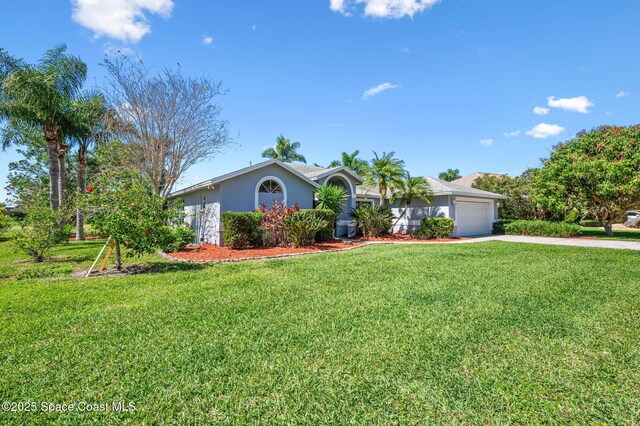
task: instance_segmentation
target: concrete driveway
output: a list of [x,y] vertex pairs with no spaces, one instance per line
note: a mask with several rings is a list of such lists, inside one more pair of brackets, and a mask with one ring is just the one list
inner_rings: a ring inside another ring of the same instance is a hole
[[489,241],[500,241],[520,243],[540,244],[564,246],[617,249],[636,250],[640,250],[640,242],[636,241],[607,240],[579,238],[561,238],[539,237],[520,236],[510,235],[492,235],[494,236],[481,237],[466,241],[476,242]]

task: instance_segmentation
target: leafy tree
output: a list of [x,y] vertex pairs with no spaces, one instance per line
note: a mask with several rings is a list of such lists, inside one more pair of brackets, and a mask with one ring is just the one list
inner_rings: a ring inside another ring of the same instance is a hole
[[43,134],[48,157],[50,194],[49,196],[51,209],[57,210],[64,201],[66,190],[65,158],[69,147],[65,140],[72,130],[75,119],[73,105],[73,100],[80,90],[86,79],[87,65],[78,58],[67,53],[64,44],[47,51],[40,62],[35,65],[28,64],[11,56],[5,50],[0,50],[0,120],[10,120],[19,125],[26,124],[40,127]]
[[395,185],[401,184],[404,176],[404,161],[399,159],[395,158],[395,152],[383,152],[381,156],[374,151],[374,158],[371,160],[364,179],[365,186],[372,188],[377,187],[381,197],[380,204],[385,205],[388,203],[386,197],[389,189]]
[[461,177],[459,169],[451,169],[451,168],[446,171],[439,174],[439,179],[442,180],[449,182],[462,178]]
[[102,173],[94,178],[94,184],[87,187],[87,192],[80,200],[80,207],[91,215],[91,222],[98,233],[112,237],[116,244],[116,268],[121,271],[122,263],[122,248],[123,244],[128,256],[141,255],[155,252],[157,248],[166,245],[166,224],[173,218],[178,218],[175,222],[180,223],[178,208],[163,209],[165,201],[156,194],[152,186],[145,177],[141,176],[137,171],[122,169]]
[[4,204],[0,203],[0,236],[4,235],[5,232],[12,226],[13,222],[9,216],[6,211],[6,207]]
[[288,139],[284,138],[281,134],[276,140],[275,146],[267,149],[262,152],[262,158],[271,158],[279,160],[286,163],[290,163],[296,161],[306,163],[305,157],[297,152],[301,145],[300,142],[292,142]]
[[232,143],[227,122],[221,118],[221,108],[217,101],[225,93],[219,84],[206,77],[196,78],[184,76],[180,69],[175,70],[166,68],[159,74],[154,74],[142,61],[123,57],[113,60],[105,60],[104,65],[108,73],[107,102],[117,115],[119,137],[134,149],[135,168],[146,175],[155,193],[165,200],[171,192],[175,184],[186,171],[195,164],[212,158]]
[[499,213],[501,219],[522,220],[529,220],[546,217],[532,201],[530,195],[530,176],[535,172],[532,170],[528,170],[518,177],[512,178],[506,175],[496,176],[487,175],[479,177],[473,184],[474,188],[499,194],[504,195],[508,198],[500,202]]
[[329,164],[329,168],[340,167],[345,167],[351,170],[357,174],[364,174],[368,165],[366,161],[358,158],[359,152],[361,151],[357,150],[351,153],[342,152],[341,156],[341,160],[335,160]]
[[331,184],[323,185],[316,189],[316,197],[318,201],[316,208],[330,210],[334,212],[337,218],[343,211],[343,204],[348,198],[347,192],[344,188]]
[[409,206],[413,203],[415,199],[421,199],[430,204],[432,203],[434,194],[432,189],[425,177],[414,177],[407,171],[404,178],[394,185],[394,191],[391,197],[391,203],[398,201],[404,208],[402,212],[394,224],[394,227],[408,211]]
[[532,197],[542,206],[553,211],[565,212],[572,209],[585,209],[600,221],[608,237],[613,235],[612,224],[638,203],[640,196],[640,124],[631,127],[605,126],[578,133],[575,138],[555,146],[550,158],[544,161],[541,170],[535,174],[532,183]]
[[60,226],[64,221],[64,217],[67,213],[62,209],[54,210],[48,204],[47,197],[42,197],[34,200],[34,204],[30,206],[26,213],[25,217],[20,223],[20,229],[9,233],[9,237],[16,250],[24,253],[32,257],[33,261],[38,263],[43,261],[49,253],[52,248],[67,241],[71,229],[69,225]]

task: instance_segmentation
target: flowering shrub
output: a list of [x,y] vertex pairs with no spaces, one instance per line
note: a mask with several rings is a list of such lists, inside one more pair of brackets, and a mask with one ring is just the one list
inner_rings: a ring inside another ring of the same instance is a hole
[[120,170],[99,175],[93,185],[87,188],[87,192],[79,202],[89,217],[88,221],[102,235],[111,236],[116,243],[116,268],[121,269],[121,245],[125,246],[127,256],[141,255],[154,252],[158,248],[167,244],[167,234],[163,228],[170,220],[178,215],[175,207],[163,209],[164,201],[152,191],[147,181],[137,173],[132,171]]
[[285,219],[301,211],[297,203],[292,206],[287,206],[282,202],[273,201],[271,208],[267,209],[266,206],[262,205],[258,208],[258,212],[262,214],[262,228],[265,232],[265,245],[282,246],[289,245],[290,239],[285,229]]

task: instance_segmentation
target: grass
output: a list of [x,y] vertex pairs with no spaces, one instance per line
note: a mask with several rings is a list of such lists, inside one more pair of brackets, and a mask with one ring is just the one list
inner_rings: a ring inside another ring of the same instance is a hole
[[600,239],[617,240],[640,241],[640,229],[623,229],[625,230],[614,229],[614,236],[610,237],[605,234],[604,228],[582,227],[581,228],[583,237],[584,236],[594,237]]
[[[640,421],[640,303],[640,265],[634,252],[491,242],[483,244],[423,246],[373,246],[347,252],[234,264],[209,265],[170,264],[151,256],[141,261],[153,263],[157,273],[123,278],[73,279],[57,273],[45,278],[23,278],[27,267],[0,242],[0,263],[5,276],[0,285],[0,401],[88,402],[135,401],[134,413],[0,413],[0,423],[35,423],[222,424],[422,424],[589,423],[632,424]],[[58,261],[36,266],[38,270],[87,268],[100,242],[73,243],[57,251]]]

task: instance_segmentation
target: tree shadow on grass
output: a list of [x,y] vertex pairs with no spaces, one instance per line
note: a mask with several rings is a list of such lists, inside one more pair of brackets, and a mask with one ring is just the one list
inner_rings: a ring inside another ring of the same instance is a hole
[[583,236],[607,239],[623,240],[640,241],[640,230],[623,230],[613,229],[614,237],[607,237],[603,228],[582,228],[582,234]]

